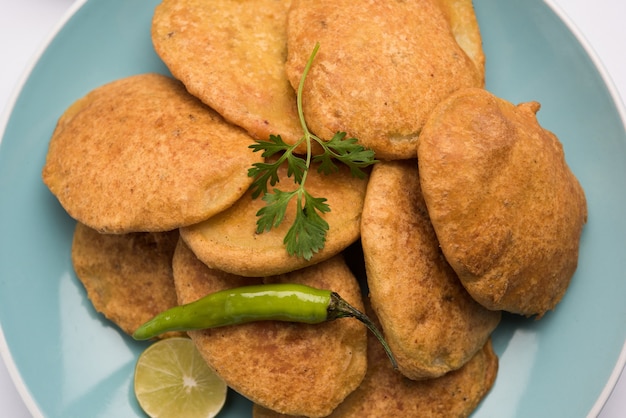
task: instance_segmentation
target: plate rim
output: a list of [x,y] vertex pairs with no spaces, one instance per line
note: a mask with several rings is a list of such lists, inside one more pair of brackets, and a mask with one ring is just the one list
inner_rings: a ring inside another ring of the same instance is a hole
[[[557,17],[566,27],[580,45],[598,72],[609,93],[612,102],[617,111],[626,139],[626,105],[614,81],[600,57],[580,29],[573,21],[556,0],[541,0]],[[15,105],[34,69],[59,33],[82,7],[87,4],[88,0],[75,0],[52,28],[29,60],[25,68],[22,72],[15,87],[11,93],[4,109],[0,116],[0,146],[4,138],[9,120],[15,109]],[[17,391],[28,411],[34,417],[44,417],[43,413],[23,379],[10,350],[0,321],[0,356]],[[601,412],[616,386],[621,375],[626,372],[626,337],[611,373],[607,381],[587,415],[588,418],[595,417]]]
[[[608,90],[612,101],[618,113],[626,137],[626,104],[620,93],[614,81],[603,62],[591,44],[584,35],[581,30],[557,2],[557,0],[542,0],[563,23],[579,43],[593,64],[602,79]],[[616,386],[619,379],[622,373],[626,373],[626,338],[625,338],[620,352],[609,378],[603,388],[587,415],[587,418],[597,417],[604,407]]]
[[[10,94],[9,98],[3,111],[0,115],[0,145],[1,145],[6,133],[7,126],[10,118],[14,111],[16,103],[23,90],[25,85],[30,78],[34,69],[41,59],[43,55],[60,32],[77,12],[81,8],[86,4],[88,0],[75,0],[58,21],[53,26],[28,61],[17,82],[16,86]],[[1,320],[0,322],[0,358],[4,363],[11,380],[29,413],[35,418],[43,418],[44,416],[31,392],[25,383],[21,374],[14,360],[4,333]]]

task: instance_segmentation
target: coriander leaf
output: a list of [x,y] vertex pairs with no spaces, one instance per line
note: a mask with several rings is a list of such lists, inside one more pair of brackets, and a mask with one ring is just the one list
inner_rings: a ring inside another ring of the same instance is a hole
[[250,187],[252,191],[252,195],[253,199],[266,194],[268,185],[273,186],[280,181],[278,170],[283,161],[287,160],[288,166],[288,170],[287,175],[294,178],[294,183],[299,184],[301,183],[305,172],[308,170],[305,160],[296,156],[289,152],[285,152],[280,158],[273,162],[261,162],[255,163],[248,170],[248,176],[254,178],[253,182]]
[[[293,224],[285,236],[284,241],[287,250],[290,255],[296,255],[308,260],[317,252],[323,248],[325,244],[325,237],[329,227],[328,223],[321,217],[318,211],[324,213],[330,211],[330,207],[326,204],[326,198],[315,198],[305,191],[298,195],[296,217]],[[304,198],[304,207],[302,204],[302,198]]]
[[290,149],[290,146],[283,141],[280,135],[270,135],[269,140],[255,140],[256,143],[249,146],[255,153],[263,150],[262,157],[266,158],[271,156],[277,153],[286,151]]
[[[279,135],[271,135],[267,141],[259,140],[249,147],[255,152],[261,151],[264,158],[280,155],[274,162],[255,163],[248,171],[248,176],[253,177],[251,188],[253,200],[262,194],[267,205],[257,212],[257,233],[267,231],[280,225],[284,219],[289,202],[293,197],[297,197],[295,219],[284,238],[284,243],[289,254],[309,259],[324,247],[329,226],[322,216],[331,210],[325,198],[314,197],[306,191],[305,184],[309,168],[312,162],[319,163],[318,172],[329,174],[338,171],[334,159],[348,166],[353,176],[360,178],[365,178],[364,168],[375,163],[374,152],[361,146],[355,138],[345,139],[346,132],[338,132],[327,142],[310,132],[305,121],[302,104],[302,94],[305,80],[319,47],[319,42],[315,47],[305,66],[296,94],[296,101],[298,114],[304,135],[292,145],[286,144]],[[287,177],[293,177],[294,183],[298,185],[297,189],[291,192],[284,192],[274,187],[273,193],[268,193],[268,185],[273,186],[279,182],[278,169],[285,161],[287,165]],[[311,141],[316,141],[323,148],[323,154],[312,156]],[[306,144],[306,157],[302,158],[293,154],[296,149],[302,143]]]
[[337,132],[324,146],[324,153],[313,158],[313,161],[322,163],[318,170],[326,174],[339,170],[331,159],[338,160],[349,167],[353,176],[360,178],[365,178],[365,173],[362,169],[376,162],[374,152],[365,148],[359,144],[356,138],[352,138],[344,139],[347,133],[343,132]]
[[287,157],[288,167],[288,171],[287,173],[288,177],[294,177],[294,182],[297,184],[301,184],[305,173],[308,169],[307,164],[305,160],[292,154]]
[[323,153],[314,157],[314,162],[319,163],[318,172],[328,175],[339,171],[339,169],[334,163],[331,156],[327,153]]
[[273,193],[268,193],[263,196],[263,199],[267,204],[257,212],[257,233],[261,233],[279,225],[280,225],[285,215],[288,204],[291,199],[298,191],[284,192],[278,189],[274,189]]
[[248,176],[255,178],[251,186],[252,198],[255,199],[259,196],[267,194],[267,185],[269,184],[273,187],[279,180],[278,171],[279,163],[272,163],[261,162],[257,163],[254,163],[252,167],[248,169]]
[[[255,163],[248,170],[248,176],[254,178],[253,182],[251,186],[252,194],[253,199],[261,195],[267,194],[267,188],[268,182],[272,187],[279,181],[278,168],[287,155],[283,154],[278,160],[272,163],[264,162]],[[289,150],[290,146],[283,141],[280,135],[270,135],[269,140],[255,140],[255,144],[248,146],[255,152],[262,151],[262,157],[267,158],[279,153],[284,152]]]

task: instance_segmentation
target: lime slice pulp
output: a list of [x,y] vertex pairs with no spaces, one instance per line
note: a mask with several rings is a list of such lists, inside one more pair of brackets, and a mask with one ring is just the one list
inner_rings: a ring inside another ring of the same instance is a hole
[[142,409],[151,417],[167,418],[172,417],[184,418],[189,417],[215,417],[223,407],[226,398],[227,386],[224,382],[206,363],[196,348],[192,340],[188,338],[176,337],[160,340],[152,344],[140,355],[135,368],[134,388],[136,397]]

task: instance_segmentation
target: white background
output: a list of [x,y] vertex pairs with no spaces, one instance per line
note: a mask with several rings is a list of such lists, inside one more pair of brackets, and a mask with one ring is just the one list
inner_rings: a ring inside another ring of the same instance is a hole
[[[73,0],[0,0],[0,114],[7,112],[13,99],[24,77],[38,54],[73,4]],[[626,0],[550,0],[565,13],[594,51],[611,77],[621,96],[626,99],[626,54],[624,47],[626,40],[626,30],[624,24],[626,17]],[[11,379],[5,363],[0,358],[0,417],[15,418],[24,418],[32,416],[21,399],[16,388]],[[599,416],[601,418],[626,418],[626,376],[622,376],[609,400]]]

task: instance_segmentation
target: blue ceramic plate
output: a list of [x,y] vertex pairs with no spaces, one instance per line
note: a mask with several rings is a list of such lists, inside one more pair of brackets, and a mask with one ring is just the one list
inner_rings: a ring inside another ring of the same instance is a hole
[[[0,344],[17,378],[17,384],[32,412],[49,417],[125,417],[142,415],[132,392],[132,377],[136,357],[145,346],[125,336],[93,310],[71,268],[70,247],[74,224],[39,179],[49,139],[58,117],[73,101],[99,85],[126,76],[149,71],[168,72],[153,51],[150,38],[150,20],[157,0],[88,0],[71,16],[43,53],[23,87],[9,119],[0,148],[0,318],[4,340]],[[494,334],[495,349],[501,360],[496,385],[473,416],[480,417],[581,417],[599,410],[624,361],[622,351],[626,337],[626,246],[626,194],[623,186],[626,175],[626,133],[610,89],[587,51],[553,10],[540,0],[475,0],[475,6],[482,30],[487,58],[487,88],[499,96],[514,102],[533,100],[541,101],[540,122],[559,136],[564,145],[567,160],[586,190],[590,218],[582,237],[579,268],[563,301],[539,322],[508,315]],[[250,402],[231,392],[223,416],[250,416]]]

